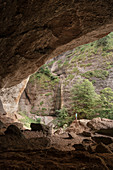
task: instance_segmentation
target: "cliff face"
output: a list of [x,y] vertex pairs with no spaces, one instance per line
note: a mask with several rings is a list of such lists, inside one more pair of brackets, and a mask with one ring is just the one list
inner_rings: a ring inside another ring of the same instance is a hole
[[[18,110],[18,104],[21,96],[26,86],[29,79],[29,78],[23,81],[19,84],[10,88],[2,89],[0,92],[0,96],[1,102],[0,106],[1,110],[0,113],[3,114],[4,114],[9,117],[15,120],[16,119],[18,118],[17,114]],[[4,107],[4,112],[3,110]]]
[[[31,76],[31,77],[28,84],[21,97],[19,105],[19,109],[22,111],[24,111],[27,113],[35,114],[40,116],[51,115],[55,115],[55,110],[57,110],[61,108],[61,87],[60,87],[61,85],[58,78],[55,77],[55,79],[52,80],[49,76],[46,75],[41,73],[37,74],[37,72],[35,75]],[[52,77],[54,78],[54,76]]]
[[[101,43],[98,47],[98,41],[88,44],[82,46],[67,52],[47,62],[45,66],[42,68],[50,70],[51,74],[51,75],[56,77],[56,82],[53,89],[50,88],[52,83],[52,81],[49,77],[52,77],[48,74],[48,78],[44,74],[40,75],[40,71],[33,75],[30,79],[27,86],[25,91],[20,100],[20,110],[37,114],[38,115],[55,115],[55,110],[57,110],[63,107],[67,108],[69,113],[73,112],[72,111],[72,107],[71,90],[73,86],[79,78],[85,79],[85,78],[90,80],[92,82],[95,87],[96,92],[98,93],[103,89],[106,87],[110,87],[113,91],[113,56],[112,51],[113,41],[112,43],[113,34],[111,33],[108,38],[108,44],[111,44],[109,45],[105,45],[105,48]],[[28,98],[29,96],[29,100],[28,102]]]
[[93,1],[85,0],[79,1],[69,0],[71,1],[61,0],[57,0],[55,1],[51,0],[45,1],[47,0],[26,0],[28,1],[23,0],[17,1],[18,0],[8,1],[1,1],[0,2],[0,51],[0,88],[4,87],[4,88],[13,86],[20,83],[23,79],[27,78],[30,74],[34,73],[38,68],[48,60],[48,58],[52,58],[66,51],[74,48],[82,44],[88,43],[100,38],[106,35],[112,31],[113,25],[113,11],[112,13],[113,1],[111,0],[107,1],[103,0]]

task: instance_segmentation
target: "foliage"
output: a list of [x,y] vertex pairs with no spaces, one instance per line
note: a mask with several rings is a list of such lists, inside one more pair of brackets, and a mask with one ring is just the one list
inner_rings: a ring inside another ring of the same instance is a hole
[[102,106],[98,109],[98,113],[100,113],[100,116],[103,117],[111,119],[113,119],[113,90],[111,88],[107,87],[108,88],[103,88],[105,89],[101,90],[100,95],[101,103],[100,101],[100,106]]
[[105,70],[100,69],[102,70],[98,70],[88,71],[82,74],[81,75],[86,78],[90,78],[93,77],[105,79],[107,76],[108,78],[109,72]]
[[92,118],[98,116],[107,118],[112,119],[113,119],[113,90],[109,87],[102,89],[99,96],[95,91],[95,89],[93,85],[89,80],[85,79],[86,80],[81,80],[79,81],[73,86],[72,91],[73,109],[75,113],[75,110],[78,114],[78,117],[81,118]]
[[94,111],[98,104],[99,99],[99,95],[95,92],[95,89],[92,83],[87,79],[83,80],[79,80],[73,87],[71,91],[72,92],[73,108],[74,112],[76,111],[78,114],[79,119],[80,117],[84,118],[88,118],[92,115],[90,114],[94,114],[95,111]]
[[40,121],[39,117],[36,121],[28,117],[26,113],[24,112],[19,112],[19,113],[22,117],[22,119],[18,120],[24,124],[24,126],[25,126],[29,128],[30,128],[30,124],[33,123],[39,123]]
[[62,127],[66,124],[68,127],[69,125],[72,121],[73,120],[73,116],[69,116],[69,115],[66,108],[64,106],[62,109],[58,110],[56,110],[57,114],[57,117],[54,123],[55,124],[57,128]]
[[103,47],[108,46],[108,42],[109,36],[105,36],[107,37],[104,37],[96,41],[96,47],[98,47],[102,46]]
[[45,96],[49,96],[53,94],[51,92],[47,92],[49,93],[45,94]]
[[42,106],[44,102],[42,100],[40,103],[41,107]]

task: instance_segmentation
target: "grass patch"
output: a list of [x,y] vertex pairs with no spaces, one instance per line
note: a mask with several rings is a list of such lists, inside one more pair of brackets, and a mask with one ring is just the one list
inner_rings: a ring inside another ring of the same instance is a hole
[[23,112],[19,112],[19,113],[23,118],[18,120],[25,126],[29,128],[30,128],[30,124],[33,123],[38,123],[39,121],[39,119],[37,119],[37,121],[34,120],[30,118]]
[[45,95],[45,96],[49,96],[53,94],[50,92],[46,94]]
[[91,71],[88,71],[80,75],[82,76],[89,79],[89,78],[94,77],[104,79],[107,77],[108,77],[109,73],[108,71],[104,70],[95,70]]

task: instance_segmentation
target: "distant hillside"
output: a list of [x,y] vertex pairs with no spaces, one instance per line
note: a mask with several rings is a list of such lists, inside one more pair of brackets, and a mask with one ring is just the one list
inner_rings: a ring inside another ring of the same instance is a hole
[[28,84],[21,98],[20,103],[20,110],[31,114],[44,116],[47,115],[55,116],[57,111],[63,107],[67,108],[69,114],[73,113],[72,105],[72,101],[71,90],[76,81],[81,78],[83,79],[87,79],[92,82],[94,86],[97,93],[99,94],[102,89],[109,87],[113,90],[113,33],[110,33],[109,35],[99,40],[76,48],[52,59],[48,61],[45,65],[40,68],[38,72],[31,76]]

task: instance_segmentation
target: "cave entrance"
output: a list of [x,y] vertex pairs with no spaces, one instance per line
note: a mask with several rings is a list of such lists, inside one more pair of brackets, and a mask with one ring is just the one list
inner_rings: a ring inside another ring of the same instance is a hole
[[[11,159],[18,158],[23,159],[23,154],[25,159],[24,163],[31,159],[37,167],[41,164],[45,166],[45,155],[48,156],[48,160],[55,162],[52,167],[56,167],[56,161],[59,165],[59,157],[60,159],[60,165],[58,166],[66,167],[66,161],[70,168],[74,167],[91,168],[91,166],[105,168],[107,168],[106,163],[111,169],[112,163],[108,165],[106,160],[112,160],[113,142],[113,54],[112,56],[113,48],[113,33],[110,33],[108,36],[91,43],[83,45],[54,58],[46,62],[37,72],[30,76],[30,78],[21,84],[5,91],[8,92],[11,90],[11,95],[8,95],[9,99],[9,105],[7,105],[7,94],[4,98],[4,92],[1,96],[0,110],[3,114],[0,123],[1,132],[0,141],[1,150],[3,150],[2,154],[5,154],[4,158],[6,158],[6,153],[8,149],[8,154]],[[8,116],[14,115],[14,110],[18,108],[18,113],[15,113],[15,119],[20,121],[18,122],[13,122],[7,115],[4,108],[9,109]],[[69,165],[70,155],[77,164],[76,166],[73,162]],[[15,90],[18,86],[19,90],[19,94]],[[5,105],[3,110],[2,102]],[[61,161],[65,162],[62,166]],[[6,152],[3,148],[7,148]],[[25,154],[29,152],[29,156]],[[60,158],[62,154],[64,158]],[[91,159],[91,163],[87,162]],[[51,166],[46,165],[46,168]],[[41,160],[42,162],[36,161]],[[33,167],[32,163],[30,166]],[[21,90],[22,95],[20,95]],[[44,160],[42,157],[43,154]]]

